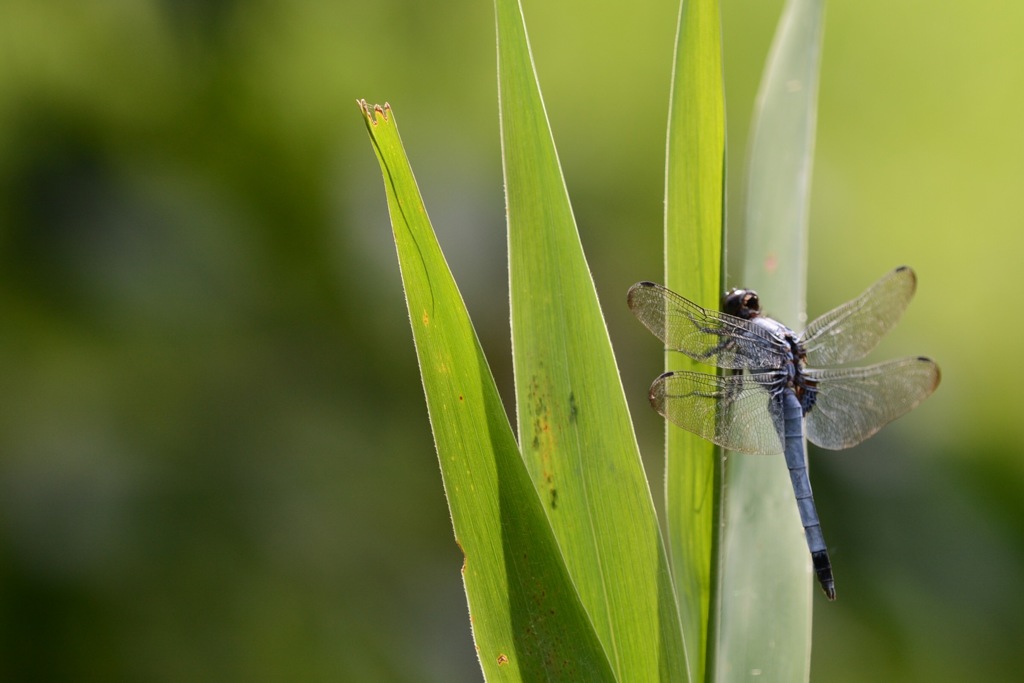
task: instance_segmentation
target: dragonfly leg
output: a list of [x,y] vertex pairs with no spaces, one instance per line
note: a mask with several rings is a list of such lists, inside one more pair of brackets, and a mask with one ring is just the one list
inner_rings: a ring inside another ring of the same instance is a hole
[[[735,340],[723,335],[716,344],[709,349],[702,353],[688,353],[694,360],[715,365],[714,359],[727,350],[735,351],[736,347]],[[714,336],[718,336],[720,331],[717,327],[702,325],[700,320],[691,314],[688,316],[694,328],[704,334]]]

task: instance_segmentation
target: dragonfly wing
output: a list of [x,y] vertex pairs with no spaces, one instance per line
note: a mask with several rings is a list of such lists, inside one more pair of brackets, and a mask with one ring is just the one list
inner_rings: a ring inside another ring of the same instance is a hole
[[883,426],[915,408],[936,389],[940,381],[940,372],[936,363],[925,357],[911,357],[860,368],[821,370],[806,370],[806,377],[818,383],[816,400],[806,418],[807,437],[814,443],[824,448],[836,450],[852,447],[876,433]]
[[730,450],[759,454],[781,453],[783,449],[781,437],[783,423],[781,401],[773,401],[764,387],[777,376],[773,373],[719,376],[694,372],[669,372],[658,377],[651,386],[649,398],[655,410],[676,425]]
[[811,322],[802,335],[802,341],[807,352],[807,360],[810,365],[821,366],[838,364],[856,360],[865,356],[898,321],[913,295],[916,287],[916,276],[911,268],[903,266],[892,271],[870,287],[858,297],[834,309]]
[[701,363],[728,369],[768,369],[782,367],[789,358],[786,345],[767,331],[741,318],[703,308],[666,288],[651,282],[640,282],[629,289],[628,304],[635,316],[671,350],[678,351]]

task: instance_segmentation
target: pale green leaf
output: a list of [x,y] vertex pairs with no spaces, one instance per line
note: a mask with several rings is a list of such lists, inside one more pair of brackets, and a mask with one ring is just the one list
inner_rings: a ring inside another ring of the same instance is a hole
[[[727,490],[720,651],[720,680],[748,680],[753,671],[764,681],[806,681],[810,673],[812,570],[786,466],[781,457],[760,457],[737,454],[729,457],[726,473]],[[759,95],[749,160],[745,236],[746,251],[742,276],[734,285],[757,290],[769,314],[796,329],[802,329],[805,318],[808,207],[815,128],[823,12],[823,0],[788,0],[769,57]]]

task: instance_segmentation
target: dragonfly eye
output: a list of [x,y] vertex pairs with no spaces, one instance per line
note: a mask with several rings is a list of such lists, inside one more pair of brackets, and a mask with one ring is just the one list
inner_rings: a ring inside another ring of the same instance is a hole
[[722,308],[723,312],[739,318],[748,319],[754,317],[759,314],[760,310],[759,299],[757,293],[751,290],[733,289],[725,295],[723,299]]
[[731,315],[736,316],[740,316],[740,309],[742,305],[741,301],[742,297],[745,292],[742,290],[732,289],[723,296],[722,303],[722,311]]

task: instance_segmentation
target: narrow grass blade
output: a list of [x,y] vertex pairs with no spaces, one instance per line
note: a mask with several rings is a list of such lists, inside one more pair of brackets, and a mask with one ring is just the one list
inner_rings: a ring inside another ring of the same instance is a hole
[[602,646],[572,584],[542,506],[522,460],[488,366],[462,300],[433,233],[389,108],[360,104],[383,174],[391,218],[428,408],[456,538],[465,556],[463,576],[478,655],[487,681],[615,681]]
[[[665,285],[710,309],[718,309],[721,290],[725,142],[720,13],[718,0],[684,0],[681,4],[677,34],[668,133],[666,180],[665,248]],[[704,681],[713,572],[717,570],[713,533],[720,515],[721,460],[716,446],[666,421],[666,510],[670,553],[693,681]],[[709,370],[679,353],[666,352],[666,370]]]
[[[745,233],[746,251],[742,279],[732,284],[758,290],[767,313],[799,330],[804,325],[807,251],[807,224],[823,14],[823,0],[789,0],[784,10],[761,85],[750,152]],[[766,681],[806,681],[810,673],[812,571],[789,477],[782,458],[735,455],[728,460],[725,550],[719,659],[730,663],[719,680],[746,680],[754,670]]]
[[[603,317],[577,232],[532,63],[521,9],[517,0],[496,0],[501,126],[509,231],[511,309],[519,434],[525,460],[543,501],[568,567],[618,678],[623,681],[686,681],[687,672],[679,620],[664,546]],[[624,122],[633,117],[624,107]]]

